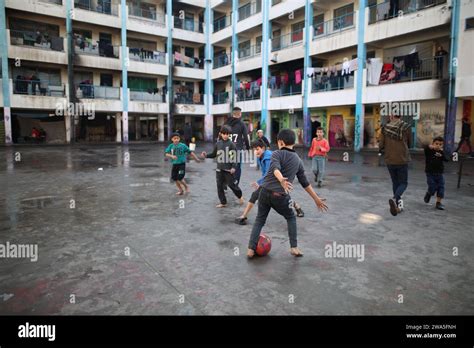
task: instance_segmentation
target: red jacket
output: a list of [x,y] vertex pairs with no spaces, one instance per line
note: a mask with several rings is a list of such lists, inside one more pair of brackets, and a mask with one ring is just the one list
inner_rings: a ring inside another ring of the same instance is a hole
[[[317,138],[313,138],[311,146],[308,155],[311,159],[315,156],[327,156],[327,152],[329,152],[330,148],[329,144],[327,140],[323,138],[322,140],[317,140]],[[320,149],[318,151],[317,149],[318,145]]]

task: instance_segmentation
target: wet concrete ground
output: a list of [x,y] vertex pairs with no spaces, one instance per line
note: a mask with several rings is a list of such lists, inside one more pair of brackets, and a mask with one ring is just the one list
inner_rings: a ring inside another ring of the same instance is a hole
[[[341,152],[332,152],[327,167],[327,184],[316,192],[326,199],[331,211],[321,214],[300,186],[296,186],[293,197],[302,204],[306,216],[298,220],[299,245],[305,253],[305,257],[296,259],[290,256],[285,219],[272,212],[264,229],[274,242],[269,256],[248,261],[245,254],[251,226],[238,226],[232,221],[242,211],[228,192],[230,206],[224,210],[214,209],[217,199],[213,161],[188,164],[187,179],[191,185],[191,194],[183,198],[175,196],[175,186],[169,182],[170,165],[163,157],[164,145],[149,144],[128,146],[26,147],[0,148],[0,243],[38,244],[38,262],[25,259],[0,259],[0,314],[255,314],[315,314],[319,315],[360,314],[474,314],[474,164],[466,165],[461,189],[456,189],[457,164],[449,163],[446,172],[446,211],[438,211],[422,201],[426,190],[423,157],[417,156],[411,166],[404,213],[396,217],[390,215],[387,201],[392,193],[387,168],[381,165],[376,154],[350,155],[351,162],[343,162]],[[366,258],[361,263],[353,258],[326,258],[324,246],[335,241],[339,244],[363,244]],[[245,164],[242,180],[243,195],[248,198],[252,190],[249,183],[258,178],[259,172]],[[130,161],[123,163],[124,152],[130,153]],[[309,161],[305,161],[308,175],[312,178]],[[20,152],[21,161],[15,162],[15,152]],[[198,147],[198,151],[211,147],[208,143]],[[458,248],[460,254],[453,256],[453,248]],[[256,213],[255,209],[249,218],[252,223]]]

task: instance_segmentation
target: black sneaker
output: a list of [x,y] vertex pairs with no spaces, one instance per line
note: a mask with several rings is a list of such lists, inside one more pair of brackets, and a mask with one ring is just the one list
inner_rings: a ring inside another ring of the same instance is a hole
[[390,211],[390,213],[394,216],[396,216],[398,213],[398,208],[396,203],[394,199],[389,199]]
[[429,203],[430,202],[431,194],[428,192],[427,192],[424,197],[424,201],[425,203]]
[[315,174],[314,181],[317,183],[318,182],[317,177]]
[[240,225],[246,225],[247,223],[247,219],[246,217],[244,218],[239,217],[235,219],[235,223],[239,224]]
[[317,184],[318,188],[320,188],[322,187],[322,182],[320,181],[318,181],[318,186]]
[[297,217],[304,217],[304,213],[302,209],[301,208],[300,206],[299,208],[295,208],[296,213]]
[[437,202],[436,205],[436,209],[441,210],[445,210],[445,209],[444,205],[440,202]]

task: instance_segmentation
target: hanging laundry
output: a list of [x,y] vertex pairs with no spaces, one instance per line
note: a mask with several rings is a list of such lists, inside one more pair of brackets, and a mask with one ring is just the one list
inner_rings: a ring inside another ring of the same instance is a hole
[[393,64],[388,63],[384,63],[386,64],[383,64],[383,68],[382,69],[384,72],[393,70]]
[[276,76],[271,76],[270,81],[270,88],[272,89],[276,89],[277,87],[277,80]]
[[350,73],[350,62],[347,60],[343,62],[342,67],[342,75],[346,75]]
[[302,80],[301,74],[301,70],[296,70],[295,73],[295,82],[296,84],[300,84]]
[[368,83],[371,85],[379,85],[380,78],[382,70],[383,65],[382,60],[381,58],[372,58],[368,60],[367,69],[367,75]]
[[174,57],[176,61],[181,62],[181,54],[179,52],[175,52]]
[[351,73],[356,70],[358,69],[358,59],[356,58],[349,61],[349,73]]
[[189,58],[189,63],[188,64],[192,66],[193,68],[195,64],[195,62],[194,58]]
[[288,84],[289,80],[289,77],[287,73],[283,73],[281,76],[281,80],[282,84]]
[[260,78],[256,80],[257,85],[260,86],[261,86],[262,82],[262,78]]
[[390,4],[388,1],[377,5],[376,12],[376,17],[377,21],[383,20],[389,16]]
[[306,76],[310,78],[314,76],[315,68],[311,67],[308,67],[307,69]]
[[193,103],[197,104],[200,103],[201,99],[201,95],[199,93],[195,93],[194,95],[193,93]]

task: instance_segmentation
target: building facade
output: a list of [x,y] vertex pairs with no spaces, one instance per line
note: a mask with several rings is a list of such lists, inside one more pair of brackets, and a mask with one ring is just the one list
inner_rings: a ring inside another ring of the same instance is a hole
[[0,136],[5,143],[30,142],[33,128],[42,129],[46,135],[44,141],[53,143],[117,141],[126,143],[141,140],[166,141],[172,131],[184,129],[188,123],[196,140],[212,141],[234,105],[242,108],[244,120],[253,134],[261,127],[273,142],[280,128],[295,129],[299,143],[308,145],[318,126],[322,126],[333,148],[376,148],[378,131],[390,112],[399,112],[412,123],[413,147],[421,147],[438,135],[449,134],[454,143],[459,140],[462,117],[474,120],[474,71],[472,64],[474,33],[474,1],[470,0],[206,0],[198,1],[142,0],[0,0],[1,12],[2,75]]

